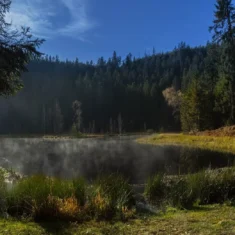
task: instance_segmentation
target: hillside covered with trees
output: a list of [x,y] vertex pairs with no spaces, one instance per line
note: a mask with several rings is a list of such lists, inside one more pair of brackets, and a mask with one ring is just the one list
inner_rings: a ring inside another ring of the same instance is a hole
[[151,55],[146,55],[142,58],[136,58],[129,54],[124,58],[119,57],[116,52],[107,60],[101,57],[95,62],[80,63],[78,58],[74,61],[60,61],[59,57],[43,56],[37,56],[27,65],[28,72],[20,76],[25,87],[14,97],[2,97],[0,101],[0,133],[5,134],[28,133],[51,134],[66,133],[75,128],[79,131],[90,133],[105,133],[143,131],[148,129],[170,131],[190,131],[212,129],[229,124],[235,123],[235,35],[235,10],[231,0],[217,1],[214,24],[211,28],[213,39],[206,45],[193,48],[182,42],[172,51],[164,53],[156,53],[154,49]]

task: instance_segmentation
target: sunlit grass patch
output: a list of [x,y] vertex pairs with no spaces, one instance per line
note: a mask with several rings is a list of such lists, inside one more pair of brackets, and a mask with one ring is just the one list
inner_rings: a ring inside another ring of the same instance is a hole
[[194,147],[216,151],[232,153],[235,153],[235,137],[224,137],[202,136],[198,136],[179,134],[158,134],[153,136],[142,138],[137,140],[138,143],[157,145],[180,145],[185,146]]

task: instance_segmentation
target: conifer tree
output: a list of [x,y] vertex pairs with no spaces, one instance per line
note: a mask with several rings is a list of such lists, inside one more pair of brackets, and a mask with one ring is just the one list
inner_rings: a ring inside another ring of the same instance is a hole
[[229,121],[231,124],[235,122],[235,59],[234,55],[235,51],[235,9],[232,0],[217,0],[216,6],[214,25],[209,30],[214,31],[213,40],[217,43],[221,45],[223,51],[221,59],[222,65],[222,72],[224,76],[228,81],[229,85],[229,94],[230,112]]
[[14,29],[10,23],[6,22],[5,17],[6,13],[10,10],[11,0],[0,0],[0,95],[12,95],[23,87],[23,84],[20,78],[22,72],[27,71],[26,67],[28,63],[33,57],[37,57],[41,55],[41,53],[37,51],[37,47],[39,47],[43,42],[43,40],[37,39],[33,39],[29,28],[22,27],[21,31]]
[[63,117],[60,106],[58,102],[58,101],[55,102],[54,113],[54,118],[53,122],[54,126],[54,133],[57,134],[61,133],[63,129]]
[[211,119],[207,109],[208,109],[208,99],[207,90],[203,87],[203,83],[201,82],[199,78],[194,78],[191,83],[187,90],[182,96],[181,106],[180,111],[181,118],[182,130],[187,132],[191,131],[195,132],[196,131],[200,131],[209,128],[211,121]]
[[110,118],[109,123],[109,130],[110,134],[113,134],[113,122],[112,118]]
[[45,105],[43,105],[42,110],[42,129],[44,135],[46,132],[46,114]]
[[81,102],[80,102],[76,100],[77,101],[74,101],[72,106],[74,114],[74,119],[73,121],[76,128],[77,133],[78,132],[81,132],[82,124],[82,111],[81,106],[82,106]]
[[123,128],[123,120],[121,114],[122,113],[119,113],[117,121],[118,121],[118,129],[120,136],[122,134]]

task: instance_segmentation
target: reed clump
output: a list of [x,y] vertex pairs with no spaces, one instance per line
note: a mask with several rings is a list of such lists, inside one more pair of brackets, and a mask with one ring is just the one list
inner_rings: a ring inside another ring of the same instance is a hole
[[25,217],[30,217],[36,220],[52,220],[59,219],[71,221],[77,221],[93,219],[105,220],[114,218],[125,219],[132,215],[132,208],[134,204],[131,187],[125,179],[117,174],[113,175],[99,177],[92,184],[88,184],[81,178],[74,180],[64,180],[38,175],[25,178],[16,183],[11,189],[5,191],[4,200],[4,209],[10,216]]
[[227,201],[235,202],[235,168],[224,168],[226,169],[214,170],[208,170],[193,174],[182,176],[172,176],[156,175],[150,178],[147,183],[145,189],[145,195],[148,200],[152,203],[159,204],[167,204],[173,207],[191,209],[195,204],[204,205],[218,203],[223,203]]

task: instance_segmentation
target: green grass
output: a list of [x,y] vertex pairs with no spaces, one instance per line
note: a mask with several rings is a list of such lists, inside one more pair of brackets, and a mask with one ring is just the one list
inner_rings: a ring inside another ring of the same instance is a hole
[[119,219],[124,220],[128,218],[125,218],[130,216],[135,212],[131,209],[134,206],[135,202],[133,198],[133,194],[132,189],[127,180],[122,176],[118,174],[111,174],[113,175],[102,176],[98,177],[96,181],[93,183],[91,193],[89,193],[90,198],[89,201],[90,201],[89,205],[92,210],[93,216],[98,219],[105,219],[107,220],[111,218],[116,217]]
[[198,136],[179,134],[157,134],[149,137],[143,138],[137,140],[138,143],[146,144],[159,145],[180,145],[184,146],[195,147],[203,149],[217,151],[231,153],[235,154],[235,137],[224,137],[202,136]]
[[[118,174],[114,174],[100,177],[94,182],[88,185],[82,178],[73,180],[64,180],[38,175],[24,178],[15,183],[12,187],[7,190],[0,187],[0,212],[7,212],[10,216],[17,217],[21,217],[25,218],[30,217],[36,221],[41,220],[51,220],[72,221],[87,221],[92,219],[105,220],[116,218],[120,220],[125,220],[133,216],[134,212],[133,208],[135,203],[133,199],[132,189],[127,180]],[[4,187],[4,177],[0,182]]]
[[5,212],[0,219],[0,234],[13,235],[21,235],[80,234],[110,234],[114,235],[123,234],[206,234],[235,234],[235,209],[234,205],[235,193],[235,168],[227,168],[225,169],[201,172],[196,174],[181,176],[175,176],[167,177],[163,175],[151,177],[146,185],[145,194],[147,199],[153,203],[158,202],[157,210],[150,212],[138,212],[135,208],[135,197],[127,180],[118,174],[97,177],[99,178],[90,184],[85,183],[83,179],[69,180],[64,180],[41,176],[34,176],[22,179],[11,188],[6,190],[3,183],[1,190],[5,205],[1,208],[8,212],[9,218],[4,220]]
[[92,234],[101,235],[114,235],[127,234],[140,235],[157,234],[161,235],[166,234],[166,235],[191,234],[214,235],[220,235],[235,234],[235,207],[224,205],[213,205],[211,206],[201,206],[189,211],[181,211],[174,209],[168,209],[167,213],[153,216],[140,216],[137,218],[124,223],[120,222],[100,222],[92,221],[80,224],[73,223],[43,222],[45,223],[23,222],[11,220],[0,219],[0,234],[5,235],[52,235],[57,234],[74,235],[83,234],[94,235]]
[[147,183],[145,189],[145,195],[148,200],[152,203],[159,205],[169,205],[181,209],[185,208],[188,209],[192,208],[196,204],[205,205],[217,203],[224,203],[228,201],[235,203],[235,168],[225,168],[221,170],[209,170],[193,174],[182,176],[165,176],[157,175],[150,178]]
[[[0,212],[7,212],[11,217],[31,218],[36,221],[41,220],[53,220],[85,222],[93,219],[102,220],[111,220],[116,219],[120,221],[126,221],[136,215],[139,207],[135,207],[136,203],[136,195],[126,179],[116,173],[111,175],[103,176],[98,177],[92,184],[86,184],[83,179],[69,180],[63,180],[39,175],[23,178],[13,185],[13,187],[7,189],[4,185],[4,179],[1,180],[2,187],[0,187]],[[146,184],[144,196],[150,203],[156,205],[160,208],[165,209],[166,205],[175,207],[181,209],[190,209],[195,205],[205,205],[217,203],[235,202],[235,168],[226,168],[218,170],[209,170],[202,172],[181,176],[171,176],[157,175],[150,178]]]
[[[17,216],[28,216],[32,217],[36,219],[46,219],[48,218],[53,219],[55,218],[72,219],[77,216],[78,209],[78,205],[83,205],[85,198],[85,188],[83,180],[70,181],[47,177],[38,175],[30,177],[24,178],[15,184],[11,189],[7,191],[6,204],[7,211],[10,215]],[[69,213],[68,208],[74,213],[73,215]]]
[[[235,208],[231,202],[235,194],[235,171],[232,167],[221,171],[211,171],[199,173],[182,177],[178,176],[168,179],[163,176],[157,176],[150,178],[145,192],[148,199],[151,194],[151,201],[155,201],[155,196],[160,199],[159,202],[164,202],[163,198],[168,199],[168,203],[153,213],[144,212],[138,213],[132,210],[134,204],[133,197],[133,193],[129,184],[122,176],[114,174],[109,176],[101,176],[89,186],[81,179],[70,181],[55,179],[43,176],[34,176],[20,180],[8,193],[7,199],[8,203],[6,209],[12,202],[12,206],[17,205],[22,213],[15,217],[13,213],[8,209],[10,215],[9,219],[0,218],[0,235],[24,235],[85,234],[110,234],[114,235],[123,234],[168,234],[200,234],[204,235],[215,234],[235,234]],[[197,199],[200,199],[202,204],[218,202],[222,204],[206,205],[195,204]],[[181,210],[176,208],[187,208],[190,204],[190,210],[185,209]]]

